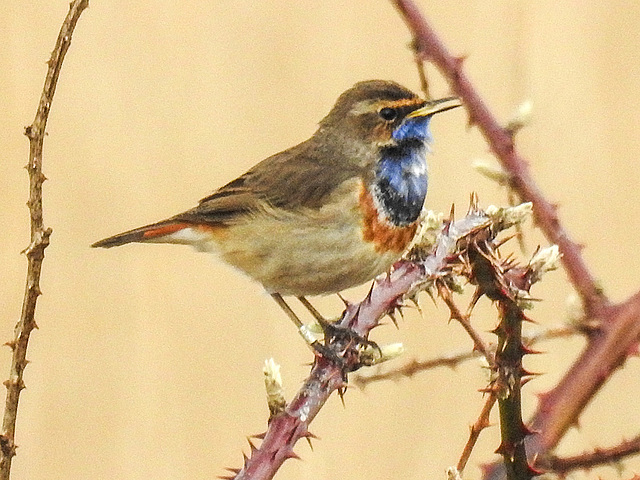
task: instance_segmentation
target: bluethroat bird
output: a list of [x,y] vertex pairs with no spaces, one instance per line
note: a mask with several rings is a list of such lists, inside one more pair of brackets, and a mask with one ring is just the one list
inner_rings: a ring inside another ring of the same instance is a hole
[[97,242],[91,246],[108,248],[133,242],[186,244],[205,252],[214,252],[256,281],[260,282],[299,327],[300,322],[281,296],[295,295],[315,317],[319,315],[305,297],[333,293],[364,283],[387,271],[401,256],[415,235],[428,186],[426,155],[431,138],[429,126],[432,115],[459,106],[461,102],[455,97],[426,101],[400,85],[391,81],[372,80],[358,83],[341,95],[310,139],[264,160],[239,177],[202,199],[196,207],[162,221],[124,232]]

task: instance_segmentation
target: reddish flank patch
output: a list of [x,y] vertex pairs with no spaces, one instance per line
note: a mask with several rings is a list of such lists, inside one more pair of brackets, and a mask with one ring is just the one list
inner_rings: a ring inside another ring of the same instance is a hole
[[189,225],[185,223],[175,223],[173,224],[168,224],[149,229],[143,232],[143,238],[147,239],[159,237],[171,234],[188,227]]
[[365,241],[374,243],[376,251],[381,253],[392,252],[402,253],[407,247],[415,235],[417,228],[417,221],[405,227],[396,227],[381,219],[374,203],[373,198],[364,185],[361,190],[359,202],[363,217],[363,237]]

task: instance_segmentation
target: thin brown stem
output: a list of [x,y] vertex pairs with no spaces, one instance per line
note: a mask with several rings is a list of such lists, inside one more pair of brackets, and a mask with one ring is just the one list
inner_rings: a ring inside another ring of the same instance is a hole
[[29,175],[30,185],[28,205],[30,214],[30,244],[25,250],[28,262],[27,278],[21,316],[14,330],[14,340],[8,343],[12,350],[12,360],[8,379],[4,383],[7,390],[0,442],[0,479],[9,480],[12,460],[16,450],[15,439],[15,432],[20,392],[24,387],[23,372],[28,362],[26,358],[29,338],[31,333],[37,326],[35,320],[35,312],[37,300],[40,294],[40,278],[44,252],[49,243],[52,230],[43,226],[42,187],[45,177],[42,172],[42,151],[48,117],[63,61],[70,44],[72,33],[81,14],[88,5],[88,0],[77,0],[72,3],[59,33],[55,47],[48,62],[48,68],[42,93],[35,118],[32,124],[25,129],[25,133],[30,143],[29,161],[26,167]]
[[485,358],[490,368],[495,368],[495,361],[494,354],[486,344],[477,330],[471,324],[469,316],[462,313],[452,298],[451,292],[442,282],[438,282],[438,291],[440,296],[448,307],[451,313],[451,318],[458,321],[472,339],[474,343],[474,349],[480,352]]
[[[466,361],[478,358],[481,354],[477,349],[453,353],[445,354],[426,360],[421,361],[416,359],[410,361],[404,365],[388,371],[367,375],[356,374],[351,380],[351,383],[363,389],[372,383],[383,381],[395,381],[405,378],[410,378],[419,373],[440,367],[445,367],[454,368]],[[541,329],[524,336],[523,341],[527,346],[531,346],[539,342],[561,338],[565,338],[583,333],[580,327],[562,326],[546,329]],[[495,344],[489,344],[487,348],[492,352],[495,350]]]
[[351,383],[358,387],[363,389],[367,386],[372,383],[383,381],[396,381],[405,378],[410,378],[417,374],[440,367],[446,367],[453,368],[466,361],[476,358],[481,354],[473,349],[468,351],[440,356],[432,359],[421,361],[415,359],[398,368],[383,372],[367,375],[356,375],[351,379]]
[[606,448],[597,448],[592,451],[584,452],[577,455],[562,457],[550,455],[538,461],[542,467],[562,475],[574,470],[581,469],[586,469],[602,465],[619,461],[627,457],[640,453],[640,435],[629,440],[623,441],[618,445]]
[[469,437],[456,467],[461,476],[465,468],[475,445],[482,431],[490,425],[489,418],[497,399],[495,389],[490,388],[486,399],[478,418],[471,427]]

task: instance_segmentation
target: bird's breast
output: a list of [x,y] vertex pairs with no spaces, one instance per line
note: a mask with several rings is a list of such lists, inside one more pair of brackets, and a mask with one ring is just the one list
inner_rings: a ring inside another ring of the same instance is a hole
[[417,221],[404,226],[397,226],[391,223],[385,215],[380,210],[379,203],[369,189],[363,186],[361,190],[359,203],[362,214],[362,236],[365,241],[371,243],[376,251],[380,253],[394,253],[399,256],[408,246],[412,240],[416,232],[417,226]]
[[381,215],[391,225],[397,227],[408,227],[418,220],[424,204],[428,186],[428,176],[426,158],[426,148],[423,142],[415,141],[410,141],[399,145],[383,148],[380,153],[380,158],[376,167],[375,178],[371,190],[375,205]]

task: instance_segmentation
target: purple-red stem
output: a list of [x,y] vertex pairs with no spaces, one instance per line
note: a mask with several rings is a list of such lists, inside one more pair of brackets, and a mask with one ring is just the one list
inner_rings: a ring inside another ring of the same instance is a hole
[[433,63],[448,81],[454,93],[461,97],[469,114],[469,122],[479,128],[494,153],[510,176],[512,187],[524,201],[533,203],[535,220],[550,241],[558,246],[563,256],[562,261],[569,277],[582,299],[588,314],[592,316],[598,316],[608,303],[596,283],[581,255],[580,246],[573,241],[559,221],[555,206],[546,199],[531,176],[527,161],[515,150],[512,135],[497,120],[479,94],[462,68],[464,59],[451,54],[412,0],[393,0],[415,38],[415,46],[418,52],[424,59]]
[[[309,377],[292,402],[288,405],[283,413],[272,418],[261,445],[257,448],[252,447],[251,455],[246,459],[243,468],[233,472],[235,476],[228,477],[236,479],[267,480],[272,478],[285,460],[296,456],[293,449],[298,440],[309,435],[309,425],[334,390],[344,387],[343,368],[347,371],[357,367],[358,359],[357,355],[343,355],[344,366],[340,366],[322,356],[317,356]],[[461,220],[447,224],[439,237],[435,251],[420,263],[400,262],[386,278],[375,283],[371,291],[363,301],[357,304],[349,303],[339,325],[350,329],[365,339],[382,317],[397,305],[398,299],[410,291],[416,283],[437,275],[447,263],[448,258],[455,250],[461,238],[490,223],[484,214],[473,211]]]
[[544,454],[555,447],[570,426],[576,423],[584,408],[610,376],[636,349],[640,335],[640,292],[621,304],[612,306],[597,285],[582,256],[580,246],[573,241],[560,223],[555,206],[545,198],[531,176],[527,161],[516,151],[511,134],[502,127],[475,89],[462,67],[464,58],[452,56],[412,0],[393,0],[415,38],[416,49],[423,58],[434,63],[449,83],[453,91],[463,99],[470,116],[470,123],[478,127],[511,179],[511,186],[523,200],[533,202],[536,223],[549,240],[560,247],[563,265],[571,282],[582,299],[587,317],[600,320],[600,328],[589,336],[586,348],[555,388],[542,397],[531,424],[538,433],[530,438],[530,454]]

